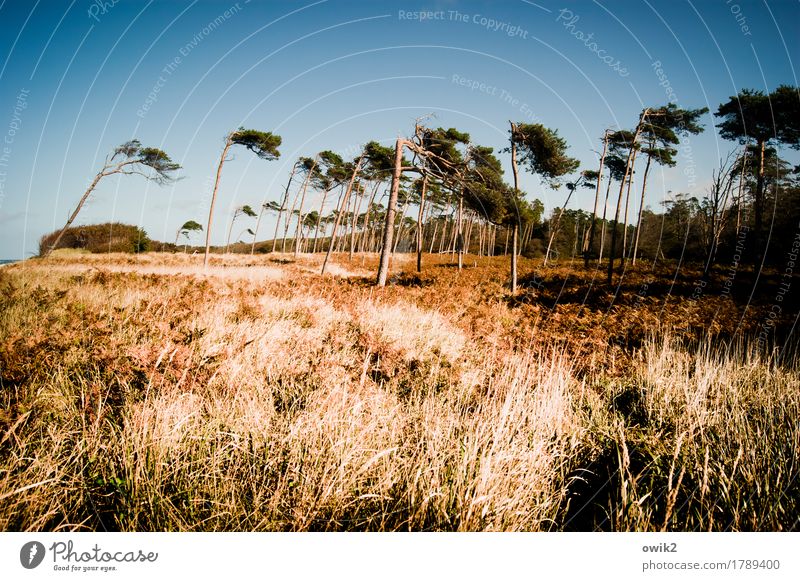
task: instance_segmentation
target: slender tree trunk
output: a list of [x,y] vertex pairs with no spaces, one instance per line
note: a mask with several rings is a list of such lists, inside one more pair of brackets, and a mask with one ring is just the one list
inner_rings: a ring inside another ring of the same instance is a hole
[[509,254],[508,253],[508,247],[510,230],[507,226],[506,228],[506,235],[504,247],[504,256]]
[[226,141],[218,166],[209,212],[209,216],[206,229],[206,242],[204,260],[203,266],[206,267],[208,262],[210,247],[211,230],[213,218],[213,212],[215,203],[222,170],[228,150],[232,147],[231,135],[229,134],[226,139]]
[[444,208],[442,215],[443,216],[441,238],[439,248],[439,255],[443,254],[445,251],[445,244],[448,239],[448,232],[449,216],[444,216],[445,209]]
[[549,258],[551,247],[560,225],[560,221],[572,195],[574,193],[574,189],[570,191],[564,205],[560,209],[558,216],[555,220],[555,223],[551,231],[547,248],[544,260],[543,266],[546,266]]
[[326,267],[332,253],[333,245],[340,220],[345,208],[349,206],[349,200],[353,186],[360,168],[364,156],[363,152],[357,162],[352,175],[345,194],[344,195],[335,219],[331,236],[331,242],[329,245],[322,267],[321,274],[325,274]]
[[473,228],[475,221],[474,216],[470,213],[469,219],[467,223],[465,240],[464,249],[464,254],[469,254],[470,250]]
[[66,230],[70,227],[85,203],[91,193],[96,187],[100,180],[105,176],[104,171],[100,171],[95,177],[91,184],[81,198],[76,208],[68,219],[65,225],[59,233],[55,240],[45,252],[44,257],[49,256],[52,251],[56,249]]
[[317,221],[316,223],[312,253],[315,254],[317,249],[318,239],[320,226],[323,218],[324,206],[326,202],[327,197],[330,190],[326,188],[323,193],[322,201],[321,203]]
[[603,173],[605,157],[607,152],[608,138],[609,130],[604,131],[603,148],[600,160],[600,165],[598,174],[592,219],[588,240],[584,247],[584,267],[588,269],[589,263],[589,256],[593,247],[596,225],[597,208]]
[[456,244],[458,252],[458,271],[461,272],[463,265],[464,244],[463,229],[463,191],[459,198],[458,214],[457,221],[457,240]]
[[292,204],[291,208],[288,212],[285,222],[283,239],[282,244],[282,252],[286,254],[286,242],[288,238],[288,232],[292,216],[295,214],[295,210],[302,191],[302,186],[295,194]]
[[232,231],[235,221],[239,214],[239,209],[235,210],[235,211],[231,221],[225,247],[224,248],[223,254],[227,254],[229,249],[231,234],[232,236]]
[[759,159],[756,185],[755,206],[755,264],[759,264],[763,259],[764,250],[763,237],[763,217],[764,195],[765,173],[765,153],[766,141],[761,141],[758,143],[759,155]]
[[632,264],[635,265],[637,257],[642,222],[644,203],[647,180],[652,158],[649,154],[647,157],[647,161],[643,176],[642,190],[636,230],[634,246],[632,260]]
[[633,171],[637,154],[637,150],[634,150],[633,157],[631,161],[631,171],[626,191],[626,196],[624,216],[623,241],[622,251],[620,259],[620,267],[623,266],[628,255],[628,215],[630,199],[630,195],[633,181]]
[[418,216],[417,235],[416,247],[417,255],[417,272],[421,272],[424,235],[423,228],[424,224],[423,219],[426,201],[426,195],[428,179],[427,173],[423,178],[421,196]]
[[363,229],[363,234],[360,240],[360,252],[365,253],[371,250],[370,244],[371,240],[372,230],[370,226],[370,221],[369,221],[374,200],[381,183],[380,181],[376,182],[369,200],[368,206],[366,211],[362,229]]
[[517,285],[517,251],[518,229],[518,225],[516,222],[513,227],[512,236],[512,244],[511,267],[511,290],[512,294],[516,293]]
[[315,157],[311,167],[307,174],[303,184],[300,202],[300,206],[298,210],[298,218],[295,235],[295,244],[294,253],[296,259],[299,252],[299,244],[302,231],[303,212],[304,202],[308,186],[308,185],[316,167],[319,156],[319,153]]
[[[511,270],[511,278],[510,289],[512,294],[515,294],[517,289],[517,249],[518,227],[518,220],[515,219],[513,226],[512,239]],[[514,185],[514,196],[518,197],[518,175],[517,160],[516,143],[514,137],[516,130],[516,125],[511,122],[511,156]]]
[[403,149],[407,142],[402,139],[398,139],[396,143],[395,162],[393,173],[389,200],[387,203],[386,218],[383,239],[383,245],[381,253],[377,278],[377,285],[382,287],[386,285],[389,265],[389,258],[391,254],[392,248],[394,229],[394,222],[399,191],[400,180],[402,172],[402,165]]
[[612,178],[610,174],[606,190],[603,210],[600,246],[599,250],[598,265],[601,263],[605,247],[607,219],[608,203],[610,195],[610,190],[612,183]]
[[275,253],[277,236],[279,229],[280,219],[283,212],[287,209],[289,194],[289,190],[298,165],[297,161],[293,166],[288,182],[286,186],[280,209],[279,209],[273,238],[272,253]]
[[744,148],[742,163],[742,168],[738,185],[737,204],[737,216],[736,237],[738,238],[741,226],[741,203],[743,191],[745,173],[747,162],[747,144]]
[[356,246],[356,242],[358,219],[362,202],[366,196],[366,185],[359,193],[352,222],[352,226],[350,246],[350,251],[349,260],[352,261],[354,251]]
[[398,231],[392,252],[393,254],[396,252],[400,242],[404,228],[405,213],[409,204],[407,198],[401,209],[400,216],[398,223]]
[[642,125],[650,109],[645,109],[640,116],[629,151],[626,163],[625,173],[620,183],[620,189],[617,202],[615,217],[614,227],[612,231],[611,244],[609,255],[608,275],[607,273],[608,284],[612,284],[613,270],[616,246],[617,230],[621,202],[626,183],[632,169],[632,160],[635,152],[636,142],[641,131]]
[[432,235],[430,247],[429,252],[429,254],[433,254],[433,251],[438,230],[438,220],[434,220],[434,230]]

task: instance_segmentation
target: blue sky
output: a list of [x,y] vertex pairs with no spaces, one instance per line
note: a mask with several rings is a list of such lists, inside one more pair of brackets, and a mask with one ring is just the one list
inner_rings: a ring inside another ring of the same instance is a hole
[[[180,182],[162,188],[134,175],[104,179],[76,222],[82,224],[114,220],[143,226],[152,238],[172,240],[179,225],[191,218],[205,225],[213,177],[226,132],[242,125],[282,135],[281,159],[268,163],[241,149],[225,167],[215,217],[214,243],[221,243],[234,206],[278,199],[295,157],[330,148],[354,157],[359,145],[373,139],[389,144],[412,130],[414,118],[433,112],[432,125],[453,126],[470,133],[474,142],[500,149],[506,146],[508,121],[531,121],[557,128],[585,169],[596,168],[600,139],[606,126],[632,128],[642,107],[664,105],[671,99],[683,107],[709,107],[704,133],[685,142],[676,168],[657,172],[648,186],[647,204],[657,209],[667,192],[702,194],[718,159],[734,145],[717,137],[711,112],[742,87],[770,91],[780,84],[798,85],[795,63],[800,63],[800,1],[623,1],[583,2],[510,0],[503,2],[444,0],[398,2],[211,0],[92,0],[0,0],[0,258],[19,258],[37,252],[39,236],[61,227],[112,147],[132,138],[165,150],[183,166]],[[551,209],[563,199],[564,190],[551,191],[526,174],[520,186]],[[590,209],[594,195],[586,189],[570,206]],[[272,216],[265,221],[259,238],[267,238],[275,224]]]

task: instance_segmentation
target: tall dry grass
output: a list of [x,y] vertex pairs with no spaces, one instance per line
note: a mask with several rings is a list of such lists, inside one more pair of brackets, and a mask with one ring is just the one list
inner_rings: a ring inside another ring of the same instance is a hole
[[[432,302],[431,295],[460,293],[450,277],[425,281],[416,301],[410,287],[380,292],[355,278],[321,278],[314,274],[316,258],[286,265],[260,257],[219,259],[212,273],[200,271],[193,256],[64,257],[41,263],[19,265],[0,271],[0,376],[0,527],[4,530],[702,530],[783,530],[799,528],[800,382],[795,361],[775,362],[743,342],[732,347],[686,344],[668,336],[650,337],[631,353],[623,375],[600,367],[587,372],[564,342],[522,340],[516,310],[496,297],[476,296],[474,309]],[[343,262],[341,272],[358,270]]]

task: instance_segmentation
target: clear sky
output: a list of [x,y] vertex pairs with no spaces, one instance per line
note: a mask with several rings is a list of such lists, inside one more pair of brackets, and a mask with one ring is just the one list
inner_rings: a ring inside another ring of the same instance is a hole
[[[162,148],[183,166],[179,182],[162,188],[134,175],[104,179],[75,223],[118,221],[141,225],[153,239],[172,240],[179,225],[191,218],[205,225],[213,178],[226,132],[241,126],[275,132],[283,137],[280,160],[267,162],[242,149],[225,165],[215,217],[214,243],[224,243],[225,227],[235,206],[278,199],[295,157],[331,148],[353,158],[361,144],[374,139],[388,145],[412,130],[415,117],[433,113],[430,125],[453,126],[470,133],[474,142],[500,149],[506,146],[508,121],[537,122],[559,130],[584,169],[596,168],[600,139],[606,127],[632,128],[643,106],[661,106],[672,100],[683,108],[710,107],[705,133],[683,143],[676,168],[653,174],[646,203],[657,210],[667,192],[702,194],[718,159],[734,145],[717,137],[711,112],[742,87],[770,91],[780,84],[798,85],[795,66],[800,62],[800,1],[668,0],[570,2],[558,0],[358,2],[350,0],[287,1],[231,0],[0,0],[0,258],[18,258],[36,253],[40,236],[62,226],[111,148],[134,137],[146,145]],[[551,209],[563,199],[565,190],[550,191],[526,174],[520,186]],[[586,189],[570,206],[591,209],[594,194]],[[258,239],[270,237],[275,217],[268,217]]]

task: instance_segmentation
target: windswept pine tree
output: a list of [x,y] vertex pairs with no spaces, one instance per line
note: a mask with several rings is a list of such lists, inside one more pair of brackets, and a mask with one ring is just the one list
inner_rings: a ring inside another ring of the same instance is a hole
[[[517,124],[510,121],[510,147],[514,180],[514,198],[519,198],[518,175],[518,153],[520,162],[552,188],[557,188],[560,184],[560,177],[573,172],[579,167],[579,161],[566,155],[567,145],[565,140],[558,136],[557,130],[547,128],[540,124]],[[511,277],[510,291],[515,294],[517,285],[517,253],[519,226],[521,220],[516,220],[513,225],[512,244]]]
[[176,232],[175,245],[177,246],[179,237],[182,235],[188,240],[191,233],[193,232],[202,231],[203,229],[202,225],[193,220],[189,220],[182,225]]
[[744,89],[719,106],[715,115],[722,120],[717,126],[720,130],[720,135],[725,139],[754,146],[755,152],[756,184],[753,192],[755,221],[755,251],[753,257],[756,263],[761,262],[764,253],[763,228],[765,182],[767,173],[766,150],[771,145],[782,145],[796,149],[800,148],[800,99],[798,95],[798,88],[782,85],[769,95],[757,90]]
[[104,164],[80,199],[77,206],[53,242],[45,251],[43,256],[47,256],[57,247],[64,234],[74,221],[87,200],[103,178],[113,175],[139,175],[160,185],[171,183],[176,179],[172,175],[182,166],[173,162],[167,154],[160,149],[142,146],[139,140],[135,139],[124,143],[115,149],[111,155],[106,157]]
[[[225,254],[227,254],[230,244],[231,236],[233,229],[235,223],[238,217],[243,215],[249,217],[256,217],[257,215],[253,209],[248,205],[243,205],[235,208],[231,221],[224,251]],[[255,235],[253,232],[253,236]]]
[[278,158],[280,154],[278,149],[282,141],[280,136],[270,133],[241,127],[237,130],[233,131],[226,136],[224,145],[218,166],[211,201],[206,229],[206,242],[204,260],[204,268],[208,262],[213,214],[223,166],[227,159],[227,155],[232,145],[241,145],[256,154],[260,159],[273,160]]
[[708,108],[690,109],[681,109],[672,102],[665,106],[651,109],[642,130],[643,143],[642,152],[648,157],[642,179],[641,193],[635,238],[632,256],[632,264],[636,263],[639,241],[641,230],[640,226],[644,207],[645,194],[650,167],[653,161],[663,166],[673,167],[677,164],[674,157],[677,153],[675,146],[680,143],[680,138],[701,133],[705,129],[698,122],[701,116],[708,113]]

